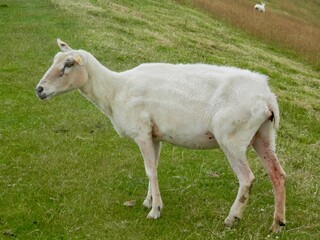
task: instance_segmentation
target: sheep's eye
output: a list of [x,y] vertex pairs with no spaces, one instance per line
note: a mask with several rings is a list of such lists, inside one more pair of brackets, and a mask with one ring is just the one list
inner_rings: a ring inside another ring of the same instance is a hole
[[65,71],[65,67],[66,69],[68,66],[68,68],[73,66],[74,65],[74,61],[73,61],[69,59],[67,59],[62,70],[61,71],[60,77],[61,76],[63,76]]
[[69,59],[67,59],[65,63],[64,68],[67,67],[72,67],[74,65],[74,61],[72,61]]

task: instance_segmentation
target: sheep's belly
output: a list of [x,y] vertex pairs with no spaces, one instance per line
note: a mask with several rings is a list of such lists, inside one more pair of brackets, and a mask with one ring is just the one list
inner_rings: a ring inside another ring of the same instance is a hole
[[181,133],[172,131],[171,133],[165,133],[161,131],[156,127],[154,127],[152,132],[154,139],[160,141],[164,141],[181,147],[195,149],[209,149],[218,148],[219,146],[217,142],[212,133],[208,131],[196,134],[192,133],[187,134],[185,133]]

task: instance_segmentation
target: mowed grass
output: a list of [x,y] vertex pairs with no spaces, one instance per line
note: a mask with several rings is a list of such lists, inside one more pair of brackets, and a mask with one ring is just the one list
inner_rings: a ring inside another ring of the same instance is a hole
[[[319,209],[320,201],[319,190],[320,174],[319,159],[320,141],[319,74],[313,67],[281,49],[259,41],[194,9],[168,1],[135,0],[109,1],[80,0],[18,1],[0,1],[0,166],[0,239],[195,239],[320,239]],[[123,71],[144,62],[194,63],[199,62],[242,67],[269,75],[271,88],[278,96],[281,112],[281,126],[278,132],[278,156],[288,175],[287,188],[287,225],[284,232],[276,236],[269,233],[273,210],[273,194],[270,182],[255,154],[250,150],[248,154],[251,167],[256,177],[254,188],[243,218],[237,227],[230,230],[224,229],[223,222],[237,193],[238,183],[221,151],[193,151],[164,144],[159,167],[160,188],[165,206],[160,219],[153,221],[145,219],[148,211],[142,207],[147,185],[142,158],[136,145],[129,140],[119,138],[106,118],[92,105],[75,92],[64,95],[47,102],[40,102],[35,96],[34,87],[51,64],[54,55],[58,50],[56,43],[57,36],[74,47],[86,49],[112,70]],[[124,207],[123,202],[135,199],[136,205],[131,208]]]
[[215,18],[237,27],[251,35],[266,42],[270,45],[279,46],[288,51],[294,52],[303,59],[307,61],[319,70],[320,68],[320,46],[319,42],[320,36],[320,1],[314,1],[287,0],[277,1],[265,1],[266,12],[262,14],[254,10],[254,5],[260,1],[252,0],[219,0],[215,1],[205,0],[178,0],[178,2],[187,3],[202,9],[211,14]]

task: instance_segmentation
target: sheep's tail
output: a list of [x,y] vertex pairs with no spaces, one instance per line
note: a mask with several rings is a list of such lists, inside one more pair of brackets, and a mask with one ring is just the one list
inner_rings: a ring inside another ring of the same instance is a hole
[[258,132],[260,136],[266,139],[267,139],[270,144],[272,150],[275,151],[276,147],[275,141],[276,135],[276,129],[279,128],[280,117],[279,108],[276,97],[273,93],[269,93],[271,94],[267,97],[266,101],[261,101],[260,104],[261,108],[258,108],[263,111],[262,118],[263,116],[262,123],[257,132]]
[[268,119],[274,123],[274,128],[277,129],[279,128],[280,118],[279,105],[278,107],[277,97],[273,94],[272,93],[269,99],[268,104],[269,110],[271,111],[271,115]]

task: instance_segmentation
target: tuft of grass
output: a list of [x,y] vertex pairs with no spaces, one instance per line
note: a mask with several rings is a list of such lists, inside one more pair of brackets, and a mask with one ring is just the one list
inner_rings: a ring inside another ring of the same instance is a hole
[[[33,239],[248,239],[319,239],[319,193],[320,169],[317,161],[320,143],[319,74],[312,66],[289,53],[264,42],[209,16],[194,8],[177,4],[173,1],[133,0],[110,1],[90,0],[37,0],[27,1],[11,0],[6,7],[0,8],[0,53],[0,238]],[[75,92],[64,95],[44,103],[35,98],[34,88],[52,61],[54,55],[58,50],[55,42],[58,36],[76,49],[81,48],[89,51],[112,70],[123,71],[144,62],[203,63],[238,66],[269,75],[271,88],[277,94],[281,110],[281,126],[278,132],[278,155],[288,176],[287,187],[287,225],[284,232],[276,236],[269,233],[273,210],[273,195],[270,182],[255,154],[250,150],[248,159],[256,179],[248,207],[240,224],[230,231],[224,228],[223,221],[237,193],[238,183],[221,151],[193,151],[164,144],[159,167],[159,181],[165,207],[159,220],[151,221],[145,218],[148,211],[141,206],[147,190],[147,184],[142,159],[136,145],[127,139],[120,139],[107,119],[97,109]],[[122,203],[135,199],[136,205],[131,208],[124,207]]]

